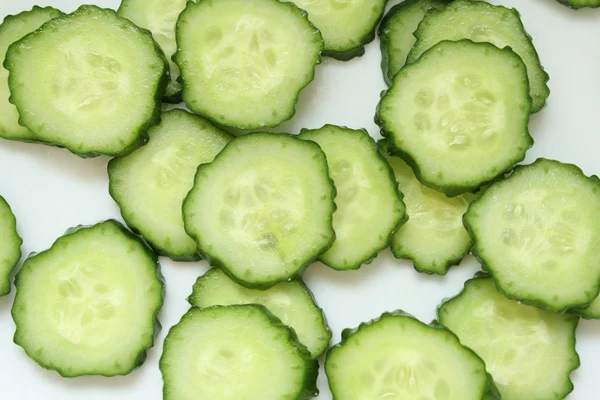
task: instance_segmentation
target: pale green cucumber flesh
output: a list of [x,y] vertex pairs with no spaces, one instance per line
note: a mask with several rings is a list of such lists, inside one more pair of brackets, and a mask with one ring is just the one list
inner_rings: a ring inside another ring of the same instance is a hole
[[31,256],[26,260],[16,279],[16,295],[12,313],[16,326],[14,341],[25,350],[29,357],[46,369],[54,370],[66,377],[89,375],[115,376],[127,374],[143,362],[146,350],[153,346],[155,332],[157,325],[156,316],[163,303],[163,285],[158,268],[157,259],[145,245],[116,221],[108,221],[89,227],[81,227],[69,231],[55,242],[50,249]]
[[336,188],[335,202],[337,207],[333,215],[333,227],[337,236],[331,248],[319,257],[320,261],[335,269],[344,270],[360,268],[362,264],[375,258],[378,253],[389,245],[391,234],[406,220],[405,207],[388,163],[379,154],[376,143],[366,131],[349,129],[331,125],[327,125],[317,130],[302,130],[299,138],[316,142],[326,154],[329,168],[329,172]]
[[600,296],[595,299],[592,303],[585,307],[575,308],[568,310],[570,314],[576,315],[581,317],[585,319],[600,319]]
[[489,372],[494,379],[503,400],[562,400],[574,389],[569,376],[580,365],[575,346],[575,332],[578,322],[577,317],[547,311],[509,299],[497,291],[493,280],[488,277],[468,280],[462,293],[441,305],[438,312],[440,322],[454,332],[459,338],[462,344],[474,350],[484,361]]
[[310,358],[310,354],[297,340],[295,334],[262,306],[254,305],[232,306],[201,309],[194,307],[172,328],[166,338],[160,364],[164,384],[163,393],[164,400],[194,400],[199,399],[244,400],[256,399],[267,400],[302,400],[316,395],[317,361]]
[[197,167],[201,164],[210,162],[234,136],[217,128],[202,118],[179,109],[175,109],[162,114],[161,123],[148,131],[149,143],[126,156],[110,160],[108,168],[110,194],[119,205],[124,219],[131,228],[137,231],[161,254],[180,260],[193,260],[199,258],[194,240],[185,232],[181,208],[184,199],[192,187]]
[[512,298],[558,312],[571,308],[587,305],[595,299],[600,289],[600,189],[600,179],[594,176],[588,177],[576,166],[545,159],[539,159],[531,165],[517,167],[509,177],[491,185],[480,198],[472,202],[464,218],[465,224],[475,242],[473,252],[482,262],[485,269],[491,272],[501,292]]
[[0,245],[0,296],[7,295],[11,289],[11,273],[16,266],[21,256],[21,245],[23,241],[17,233],[16,220],[14,215],[10,207],[4,198],[0,196],[0,236],[1,240]]

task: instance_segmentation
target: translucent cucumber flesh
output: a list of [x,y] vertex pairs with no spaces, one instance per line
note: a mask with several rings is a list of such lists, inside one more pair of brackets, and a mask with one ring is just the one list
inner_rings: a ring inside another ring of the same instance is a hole
[[320,129],[304,131],[300,136],[304,139],[316,142],[326,154],[330,173],[336,188],[336,210],[333,216],[333,227],[337,237],[330,249],[319,257],[322,262],[336,269],[352,269],[360,267],[362,263],[371,259],[380,251],[388,245],[391,234],[405,218],[405,207],[397,192],[396,185],[389,167],[379,154],[375,141],[365,132],[328,125]]
[[581,308],[576,308],[568,311],[573,314],[578,315],[585,319],[600,319],[600,295],[589,305],[585,307]]
[[198,279],[194,286],[193,292],[189,299],[192,306],[204,308],[216,305],[259,304],[264,306],[284,323],[294,329],[300,342],[306,346],[313,358],[317,358],[327,349],[331,337],[331,333],[327,326],[322,312],[315,303],[309,290],[302,284],[297,281],[280,283],[267,290],[256,290],[248,289],[234,282],[219,269],[213,269]]
[[181,110],[173,110],[163,114],[161,123],[148,131],[150,142],[127,156],[112,160],[109,165],[110,189],[113,196],[119,204],[126,221],[137,230],[160,251],[175,258],[194,258],[197,254],[195,242],[185,232],[181,208],[184,198],[193,186],[194,178],[198,165],[211,161],[233,137],[200,117]]
[[465,289],[459,296],[442,305],[439,311],[440,322],[457,334],[462,343],[476,352],[485,362],[489,373],[493,376],[503,400],[519,400],[523,399],[542,400],[561,400],[574,388],[568,376],[579,364],[579,359],[575,350],[575,329],[577,325],[577,317],[557,314],[510,300],[496,290],[494,282],[491,278],[479,278],[467,282]]
[[8,294],[11,288],[11,273],[20,259],[21,255],[20,247],[23,241],[19,236],[16,229],[16,220],[11,209],[4,199],[0,195],[0,236],[1,240],[0,245],[0,296]]

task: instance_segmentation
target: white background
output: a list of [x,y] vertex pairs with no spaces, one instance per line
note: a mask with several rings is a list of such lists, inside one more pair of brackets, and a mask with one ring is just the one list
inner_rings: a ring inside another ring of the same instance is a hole
[[[536,143],[528,154],[527,163],[541,156],[578,164],[587,174],[600,174],[598,114],[600,102],[600,10],[573,11],[552,0],[504,0],[492,2],[517,7],[550,76],[551,94],[547,108],[532,117],[530,128]],[[19,232],[24,239],[23,254],[46,249],[68,228],[80,224],[92,224],[108,218],[120,218],[119,210],[108,195],[107,157],[83,160],[64,150],[38,145],[16,143],[0,140],[0,192],[12,206],[18,220]],[[0,399],[13,400],[33,399],[88,400],[161,400],[162,383],[158,365],[163,340],[169,328],[178,321],[188,308],[186,299],[196,278],[207,269],[207,263],[176,263],[163,258],[161,262],[167,285],[166,303],[160,315],[163,328],[144,365],[126,377],[107,378],[87,377],[67,380],[39,367],[12,343],[14,324],[10,315],[13,294],[0,299]],[[334,334],[333,343],[338,341],[342,329],[376,317],[387,310],[404,309],[427,322],[434,318],[436,307],[443,298],[455,295],[478,268],[478,264],[470,257],[443,278],[416,274],[409,262],[395,260],[386,250],[371,264],[356,272],[335,272],[319,264],[311,265],[304,277],[325,312]],[[373,118],[379,95],[384,86],[381,76],[379,41],[368,44],[366,56],[345,63],[327,59],[318,67],[315,80],[301,95],[296,117],[279,128],[296,134],[302,128],[316,128],[328,123],[368,129],[372,135],[379,137]],[[573,375],[575,389],[569,400],[596,400],[600,391],[600,381],[597,377],[600,366],[600,321],[580,321],[577,348],[583,365]],[[0,0],[0,17],[29,9],[35,4],[56,6],[66,12],[72,12],[81,2],[73,0]],[[322,400],[331,399],[322,369],[319,380]],[[117,8],[120,0],[96,0],[100,6]],[[553,368],[541,364],[538,368]]]

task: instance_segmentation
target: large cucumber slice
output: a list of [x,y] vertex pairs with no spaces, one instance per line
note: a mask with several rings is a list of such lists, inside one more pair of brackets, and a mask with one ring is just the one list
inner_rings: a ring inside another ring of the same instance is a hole
[[455,0],[443,9],[430,11],[425,17],[415,33],[417,41],[407,57],[407,63],[413,63],[427,50],[439,42],[446,40],[457,41],[455,40],[469,39],[475,42],[489,42],[501,48],[509,47],[521,57],[527,68],[529,79],[530,92],[532,99],[531,113],[535,113],[543,108],[550,93],[547,84],[549,77],[542,67],[539,57],[533,45],[531,38],[525,30],[517,10],[492,5],[485,1]]
[[194,260],[199,258],[194,240],[188,236],[184,229],[181,207],[184,199],[193,185],[195,172],[200,164],[212,161],[233,136],[217,128],[207,121],[183,110],[176,109],[163,113],[161,123],[148,131],[150,142],[127,156],[110,160],[108,167],[110,182],[109,189],[111,195],[120,206],[122,214],[128,225],[143,235],[159,253],[178,260]]
[[551,160],[539,159],[531,165],[517,167],[511,176],[490,186],[479,199],[471,204],[463,220],[475,242],[473,252],[482,262],[484,268],[492,273],[500,291],[511,298],[560,312],[570,308],[587,305],[595,299],[600,289],[600,185],[600,179],[595,176],[587,178],[578,167]]
[[466,283],[463,292],[454,298],[442,304],[438,311],[440,322],[454,332],[459,338],[462,344],[474,350],[485,362],[488,370],[493,377],[503,400],[563,400],[573,389],[573,385],[568,375],[581,364],[575,348],[575,332],[579,318],[563,314],[558,314],[510,300],[497,291],[493,279],[486,277],[471,280]]
[[21,256],[21,251],[20,247],[23,242],[17,232],[16,221],[15,217],[10,207],[4,198],[0,195],[0,296],[7,295],[11,289],[11,273],[16,266]]
[[258,290],[248,289],[232,281],[221,269],[213,268],[198,279],[193,287],[193,292],[188,300],[192,306],[205,308],[217,305],[254,304],[259,304],[264,306],[285,324],[293,329],[298,336],[298,340],[307,347],[313,358],[318,358],[328,347],[332,334],[327,325],[323,312],[317,305],[311,292],[302,281],[282,282],[266,290]]
[[357,269],[364,263],[373,259],[383,249],[389,245],[391,235],[406,219],[405,208],[389,165],[380,155],[375,142],[365,130],[355,130],[329,125],[316,130],[302,130],[300,138],[316,142],[326,154],[330,173],[336,188],[336,196],[335,201],[337,208],[333,216],[333,226],[337,237],[331,248],[319,257],[320,261],[333,268],[340,270]]
[[147,128],[157,122],[160,111],[160,102],[166,82],[167,70],[164,57],[148,32],[139,28],[127,19],[118,17],[114,11],[84,4],[72,14],[50,20],[36,31],[10,46],[4,65],[9,71],[10,101],[15,104],[21,117],[20,121],[40,140],[67,148],[72,152],[84,156],[92,156],[100,154],[117,155],[131,151],[143,142],[143,134]]
[[305,347],[298,343],[295,334],[262,306],[256,305],[239,305],[224,307],[219,306],[205,309],[193,308],[170,331],[165,340],[160,366],[164,382],[163,399],[168,400],[192,400],[203,399],[234,400],[247,399],[276,400],[304,400],[317,394],[316,382],[318,371],[318,362],[312,359]]
[[346,329],[342,334],[342,341],[327,352],[325,367],[334,400],[397,399],[483,400],[485,394],[494,395],[495,388],[489,379],[483,361],[470,350],[462,346],[456,336],[448,330],[438,325],[426,325],[407,314],[398,311],[393,313],[385,313],[378,319],[362,324],[355,330]]
[[315,66],[320,63],[323,44],[321,34],[308,20],[305,12],[290,3],[283,3],[276,0],[204,0],[196,3],[190,1],[178,20],[176,33],[179,50],[173,58],[180,68],[184,87],[183,98],[188,107],[219,124],[244,129],[253,129],[268,126],[275,126],[292,117],[299,92],[313,80]]
[[304,267],[330,247],[335,235],[332,226],[334,188],[329,176],[325,155],[315,143],[284,134],[253,133],[238,138],[229,143],[213,162],[199,166],[194,186],[184,202],[183,209],[185,229],[197,242],[200,252],[206,256],[213,265],[222,267],[233,278],[247,287],[265,288],[300,275]]
[[378,121],[384,134],[388,136],[391,152],[402,157],[413,168],[418,179],[426,185],[450,195],[455,195],[473,190],[512,169],[514,164],[524,159],[525,153],[533,142],[528,130],[530,103],[528,83],[525,65],[517,55],[508,48],[501,50],[490,44],[464,40],[457,42],[441,42],[430,49],[416,62],[403,68],[396,76],[392,86],[381,100],[378,113]]
[[[32,10],[19,13],[19,14],[6,17],[0,26],[0,58],[4,59],[9,46],[31,32],[37,29],[43,24],[49,20],[63,15],[60,11],[51,7],[42,8],[35,5]],[[8,83],[8,70],[0,67],[0,138],[24,141],[36,141],[36,137],[26,128],[19,124],[19,114],[15,106],[9,102],[10,94]]]
[[44,368],[54,370],[66,377],[89,375],[115,376],[127,374],[144,361],[146,350],[152,347],[157,323],[156,316],[163,303],[163,285],[158,268],[157,259],[145,245],[116,221],[107,221],[90,227],[79,227],[69,231],[55,242],[50,249],[31,256],[26,260],[16,279],[16,295],[12,313],[16,326],[14,341],[25,350],[28,355]]

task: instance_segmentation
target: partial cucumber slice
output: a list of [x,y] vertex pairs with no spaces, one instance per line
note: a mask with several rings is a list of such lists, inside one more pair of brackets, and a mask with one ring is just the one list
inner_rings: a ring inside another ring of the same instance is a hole
[[570,7],[574,9],[585,8],[585,7],[596,8],[600,7],[600,0],[557,0],[561,3]]
[[193,308],[170,331],[165,340],[160,365],[164,384],[163,395],[165,400],[185,400],[208,399],[231,400],[250,399],[273,400],[302,400],[317,395],[316,381],[318,372],[318,364],[297,340],[294,332],[284,325],[264,307],[257,305],[239,305],[224,307],[214,307],[205,309]]
[[524,159],[527,149],[534,143],[528,132],[530,102],[526,68],[519,56],[507,48],[502,50],[490,44],[462,40],[458,42],[441,42],[429,50],[416,62],[403,68],[396,76],[392,86],[381,100],[378,112],[378,121],[384,134],[388,136],[391,152],[402,157],[413,168],[418,179],[426,185],[452,196],[474,190],[512,168],[514,164]]
[[308,20],[304,12],[291,3],[283,3],[276,0],[204,0],[197,3],[189,1],[177,24],[177,41],[179,49],[174,58],[181,71],[184,89],[183,98],[188,107],[219,124],[244,129],[251,129],[277,125],[293,116],[299,92],[313,80],[315,66],[320,63],[323,43],[321,34]]
[[43,141],[67,148],[72,152],[84,156],[105,155],[117,155],[129,152],[142,143],[144,131],[158,121],[160,110],[160,99],[163,95],[167,72],[164,57],[147,31],[142,30],[126,19],[118,17],[114,11],[85,4],[72,14],[50,20],[38,30],[15,43],[8,49],[5,66],[9,71],[9,85],[11,92],[11,102],[16,105],[21,117],[20,121],[37,137]]
[[129,226],[140,233],[159,253],[177,260],[194,260],[199,258],[195,241],[185,233],[181,209],[183,201],[193,185],[195,172],[200,164],[211,161],[234,136],[217,128],[207,121],[183,110],[176,109],[163,113],[161,123],[148,131],[150,142],[127,156],[110,160],[108,167],[110,181],[109,190],[111,195],[120,206],[123,217]]
[[258,290],[248,289],[232,281],[221,269],[213,268],[198,279],[193,287],[193,292],[188,300],[191,305],[196,307],[205,308],[217,305],[258,304],[265,307],[285,324],[293,329],[298,336],[298,340],[305,345],[313,358],[318,358],[328,347],[332,335],[322,311],[317,305],[312,294],[306,285],[300,281],[282,282],[267,290]]
[[412,170],[401,158],[389,156],[387,139],[379,142],[381,152],[388,160],[394,172],[399,188],[404,195],[404,201],[407,207],[408,221],[397,230],[392,236],[391,249],[396,258],[413,260],[415,269],[420,272],[445,275],[451,265],[457,265],[469,252],[473,243],[461,220],[471,201],[476,198],[477,194],[467,193],[454,197],[448,197],[442,193],[422,185],[415,176]]
[[364,45],[374,40],[376,27],[384,13],[387,0],[286,0],[295,3],[298,7],[307,11],[309,20],[321,31],[325,45],[323,55],[345,61],[364,54],[365,50]]
[[169,63],[170,79],[166,89],[164,100],[168,102],[178,103],[181,99],[181,85],[178,81],[179,75],[179,68],[171,58],[177,50],[177,45],[175,35],[175,28],[177,20],[180,14],[186,6],[187,0],[122,0],[121,4],[117,12],[119,16],[129,19],[140,27],[147,29],[151,31],[155,40],[160,46],[167,57]]
[[492,273],[500,291],[511,298],[559,312],[575,307],[588,305],[597,297],[600,289],[600,180],[595,176],[587,178],[577,166],[546,159],[539,159],[531,165],[516,167],[512,175],[491,185],[480,198],[471,204],[464,218],[465,224],[475,242],[473,252],[482,262],[484,268]]
[[284,134],[253,133],[238,138],[228,144],[212,163],[201,165],[198,169],[194,186],[184,202],[183,209],[185,229],[195,240],[201,253],[205,255],[213,265],[221,267],[233,278],[247,287],[266,289],[281,281],[289,280],[300,275],[306,266],[331,246],[335,236],[332,226],[334,188],[329,176],[325,155],[315,143]]
[[335,269],[342,270],[357,269],[364,263],[374,259],[378,253],[389,245],[391,235],[406,219],[405,206],[389,165],[380,155],[375,142],[366,131],[349,129],[331,125],[326,125],[318,130],[303,130],[298,137],[316,142],[326,154],[330,173],[336,188],[336,196],[335,201],[337,208],[333,215],[333,222],[336,238],[331,248],[319,257],[320,261]]
[[101,375],[106,376],[125,375],[144,362],[146,350],[153,346],[155,332],[158,325],[156,316],[163,303],[163,287],[156,257],[138,238],[127,231],[118,222],[110,220],[90,227],[80,227],[70,230],[55,242],[50,249],[30,256],[25,262],[16,279],[16,295],[12,313],[16,326],[14,341],[25,350],[29,357],[46,369],[54,370],[64,377],[74,377],[84,375]]
[[455,0],[445,8],[438,10],[433,10],[426,15],[415,33],[417,41],[407,57],[407,63],[413,63],[427,50],[439,42],[446,40],[454,41],[464,39],[469,39],[475,42],[488,42],[501,48],[509,47],[521,57],[527,68],[532,103],[531,112],[535,113],[543,108],[550,93],[547,84],[549,77],[542,67],[539,57],[533,45],[532,40],[525,30],[517,10],[489,4],[485,1]]
[[[10,45],[19,40],[29,33],[37,29],[43,24],[49,20],[64,14],[60,11],[51,7],[42,8],[35,5],[32,10],[22,12],[19,14],[6,17],[0,26],[0,57],[3,60]],[[9,102],[10,94],[8,83],[8,70],[0,67],[0,138],[24,141],[36,141],[36,137],[26,128],[19,124],[19,114],[15,106]]]
[[563,400],[573,389],[573,385],[569,377],[570,373],[579,367],[580,363],[575,347],[575,332],[578,322],[576,317],[542,310],[507,298],[497,291],[492,278],[475,278],[466,283],[463,292],[456,297],[442,304],[438,311],[440,322],[454,332],[464,345],[474,350],[485,362],[488,370],[493,377],[503,400]]
[[390,86],[394,77],[401,68],[405,65],[408,53],[416,42],[416,38],[413,34],[424,17],[428,10],[442,8],[451,0],[406,0],[392,7],[383,19],[378,32],[381,42],[382,61],[381,65],[385,82]]
[[11,289],[11,273],[16,266],[21,256],[21,252],[20,248],[23,241],[17,232],[16,219],[10,207],[4,198],[0,196],[0,283],[0,296],[8,295]]
[[448,330],[438,325],[426,325],[407,314],[398,311],[393,313],[385,313],[378,319],[362,324],[355,330],[345,329],[342,334],[342,341],[328,351],[325,366],[334,400],[354,400],[391,398],[401,399],[481,400],[488,392],[492,395],[495,389],[488,378],[483,361],[470,350],[462,346],[456,336]]
[[600,319],[600,295],[589,305],[585,307],[579,308],[570,309],[569,312],[571,314],[577,315],[585,319]]

